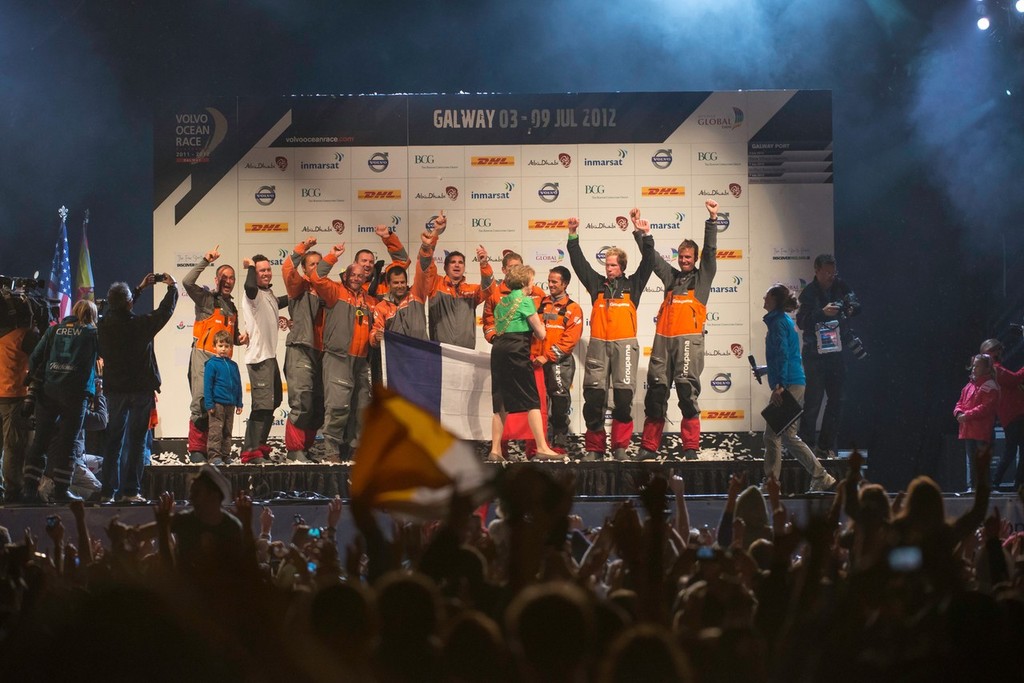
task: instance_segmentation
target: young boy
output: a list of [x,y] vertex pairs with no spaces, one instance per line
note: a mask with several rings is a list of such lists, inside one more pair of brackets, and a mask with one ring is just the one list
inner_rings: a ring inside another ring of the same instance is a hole
[[235,407],[235,414],[242,414],[242,390],[238,365],[229,357],[232,351],[233,341],[229,332],[221,330],[214,337],[215,356],[207,360],[204,367],[204,400],[209,412],[208,462],[218,466],[223,465],[230,457],[232,440],[233,418],[230,408]]

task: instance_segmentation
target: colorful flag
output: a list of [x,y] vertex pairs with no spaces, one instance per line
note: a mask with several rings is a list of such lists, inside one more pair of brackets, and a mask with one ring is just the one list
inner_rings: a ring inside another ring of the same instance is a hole
[[[460,438],[471,440],[491,440],[492,407],[490,353],[386,332],[383,347],[384,376],[387,386],[426,410],[441,422],[443,426]],[[525,413],[508,415],[502,439],[532,439]],[[544,419],[546,425],[546,399],[543,381],[543,373],[539,368],[536,374]]]
[[428,517],[442,514],[453,493],[470,496],[477,505],[490,495],[487,472],[471,444],[459,440],[441,426],[434,416],[391,390],[377,387],[373,400],[366,410],[363,432],[351,472],[351,495],[369,505],[391,511]]
[[87,229],[89,221],[89,210],[86,210],[82,228],[82,239],[79,254],[77,275],[76,276],[76,301],[84,299],[94,300],[94,282],[88,241],[87,236]]
[[71,272],[66,224],[66,219],[69,211],[63,205],[58,212],[61,218],[60,230],[56,244],[47,290],[47,297],[59,303],[59,317],[62,319],[71,314]]

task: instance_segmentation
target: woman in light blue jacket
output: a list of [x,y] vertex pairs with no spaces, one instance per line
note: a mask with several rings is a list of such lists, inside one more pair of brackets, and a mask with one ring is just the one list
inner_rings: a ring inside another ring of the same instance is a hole
[[[802,405],[806,382],[800,354],[801,341],[793,320],[788,313],[795,311],[798,305],[795,295],[784,284],[774,284],[764,295],[764,308],[767,312],[763,319],[767,327],[766,346],[767,376],[772,392],[770,402],[774,405],[781,405],[783,398],[783,391],[787,391]],[[778,481],[781,470],[781,448],[783,441],[789,451],[811,475],[810,492],[829,491],[835,484],[835,478],[826,472],[811,450],[798,436],[799,422],[797,419],[779,434],[766,424],[764,435],[765,450],[764,457],[764,469],[766,478],[773,475]]]

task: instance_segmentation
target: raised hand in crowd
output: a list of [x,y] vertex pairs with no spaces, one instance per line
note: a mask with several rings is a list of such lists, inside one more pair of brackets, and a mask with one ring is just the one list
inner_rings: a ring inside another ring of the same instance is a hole
[[478,262],[482,263],[486,263],[488,260],[488,253],[486,249],[483,245],[478,245],[476,249],[476,255]]
[[221,255],[219,251],[219,244],[204,255],[204,259],[209,263],[215,262]]
[[578,217],[573,216],[573,217],[568,218],[568,231],[570,235],[576,235],[580,224]]
[[302,241],[305,251],[310,249],[317,244],[317,237],[309,237]]
[[719,206],[718,202],[712,199],[705,200],[705,205],[709,213],[711,220],[716,220],[718,212]]
[[379,238],[383,239],[387,238],[391,232],[389,226],[385,224],[376,224],[374,227],[374,232]]
[[343,242],[332,246],[330,252],[334,257],[335,259],[339,259],[345,252],[345,243]]
[[135,290],[136,293],[140,292],[146,288],[154,286],[156,280],[156,276],[154,273],[150,273],[145,275],[138,285]]
[[245,270],[255,265],[253,261],[250,257],[244,257],[242,261],[242,265]]

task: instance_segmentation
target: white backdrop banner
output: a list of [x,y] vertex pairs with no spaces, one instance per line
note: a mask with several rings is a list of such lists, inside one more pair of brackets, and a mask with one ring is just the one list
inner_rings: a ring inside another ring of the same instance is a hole
[[[651,221],[658,254],[674,265],[682,239],[702,241],[706,198],[719,201],[718,270],[710,300],[701,402],[704,431],[760,430],[769,391],[751,380],[746,355],[764,356],[763,292],[776,281],[798,290],[813,277],[812,260],[820,252],[833,252],[832,113],[828,90],[534,95],[459,95],[226,98],[166,102],[157,113],[155,127],[154,271],[171,271],[178,281],[215,245],[240,274],[235,296],[242,296],[242,258],[263,252],[275,264],[274,291],[284,294],[280,264],[298,242],[315,235],[322,250],[343,241],[350,256],[363,247],[387,257],[373,226],[384,222],[414,254],[423,225],[443,208],[449,226],[438,247],[437,260],[454,249],[472,256],[478,244],[486,247],[498,271],[503,250],[516,250],[536,270],[541,288],[551,267],[570,264],[566,251],[567,217],[579,215],[581,247],[599,271],[605,248],[619,245],[636,265],[640,256],[631,234],[619,228],[633,206]],[[164,383],[159,403],[161,436],[186,436],[189,399],[186,378],[195,308],[184,293],[169,329],[157,337],[157,352]],[[639,333],[645,374],[663,287],[653,276],[639,305]],[[589,316],[591,302],[574,277],[568,292]],[[573,389],[573,428],[580,432],[581,381]],[[283,434],[288,398],[276,413],[274,435]],[[635,395],[634,418],[642,426],[644,390]],[[668,414],[670,432],[681,416],[673,399]],[[213,286],[212,268],[199,283]],[[470,265],[468,279],[478,281],[478,270]],[[281,334],[279,356],[283,363],[285,334]],[[488,347],[479,330],[477,349]],[[576,354],[585,353],[587,333]]]

